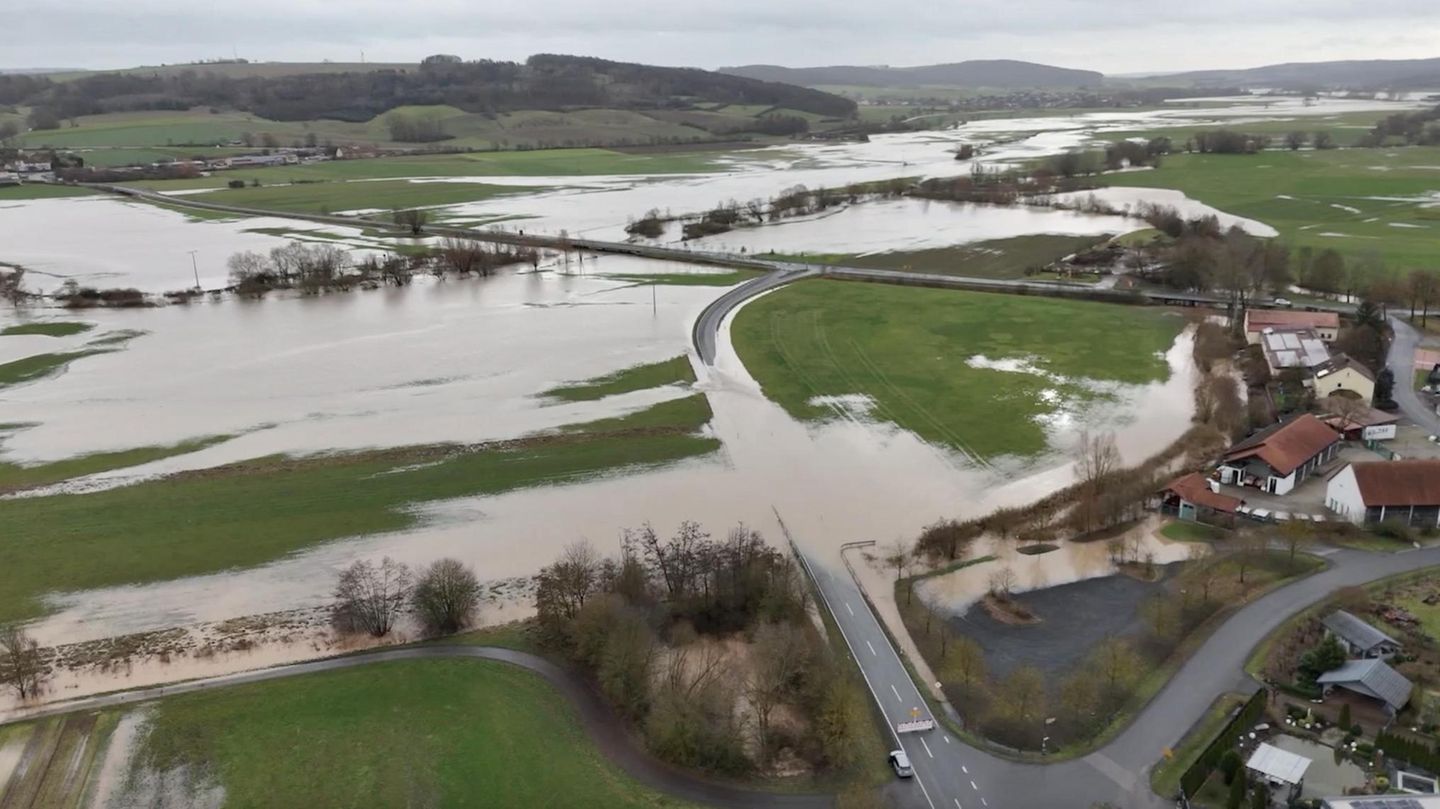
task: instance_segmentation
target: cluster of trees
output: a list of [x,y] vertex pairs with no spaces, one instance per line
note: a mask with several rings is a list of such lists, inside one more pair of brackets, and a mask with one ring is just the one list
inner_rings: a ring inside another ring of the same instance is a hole
[[1172,152],[1172,142],[1170,138],[1162,136],[1142,142],[1127,139],[1110,142],[1105,146],[1103,160],[1105,168],[1112,171],[1127,167],[1159,166],[1163,156]]
[[0,685],[12,690],[22,701],[38,696],[49,677],[49,669],[37,642],[21,629],[17,623],[0,627]]
[[626,229],[627,234],[646,238],[658,238],[663,235],[666,229],[669,219],[661,214],[658,209],[652,208],[638,219],[633,219],[627,224]]
[[[684,222],[682,232],[685,240],[727,232],[740,225],[779,221],[786,218],[819,213],[842,204],[853,204],[862,200],[904,196],[910,189],[909,181],[901,178],[884,181],[852,184],[841,188],[808,188],[802,184],[785,189],[769,200],[754,198],[742,204],[733,199],[705,212],[698,217]],[[664,225],[674,217],[662,218],[657,210],[653,209],[639,219],[630,221],[626,232],[653,238],[663,233]]]
[[470,625],[480,605],[482,589],[474,571],[455,559],[440,559],[414,575],[406,565],[386,557],[378,564],[359,559],[340,572],[335,590],[331,616],[332,625],[341,632],[382,637],[388,635],[407,611],[412,612],[424,632],[430,635],[452,634]]
[[1094,184],[1080,179],[1083,175],[1095,173],[1098,169],[1094,153],[1074,152],[1063,155],[1029,173],[1016,169],[996,170],[977,164],[973,165],[970,175],[947,178],[927,178],[908,191],[909,195],[923,198],[1000,205],[1014,205],[1029,197],[1092,189]]
[[454,137],[445,131],[443,120],[436,114],[414,114],[393,112],[385,116],[385,124],[392,140],[409,143],[427,143],[445,140]]
[[487,244],[470,239],[446,238],[435,248],[425,253],[370,255],[357,264],[349,251],[335,245],[292,242],[263,253],[247,251],[232,255],[227,261],[231,288],[240,295],[256,298],[276,289],[298,289],[307,294],[318,294],[329,290],[345,291],[354,287],[381,284],[407,286],[416,273],[427,272],[441,279],[449,272],[466,278],[474,273],[486,278],[503,266],[519,263],[538,263],[539,253],[531,248]]
[[1440,106],[1432,110],[1398,113],[1387,116],[1361,138],[1359,142],[1360,146],[1377,147],[1401,143],[1411,145],[1440,145]]
[[1246,133],[1225,129],[1220,129],[1195,133],[1185,143],[1186,152],[1205,154],[1253,154],[1269,148],[1273,139],[1267,135]]
[[[807,618],[807,590],[791,558],[768,546],[759,533],[740,525],[718,540],[688,521],[667,539],[648,526],[624,533],[619,559],[603,558],[588,544],[574,544],[537,576],[536,612],[543,636],[593,677],[609,701],[641,728],[651,749],[664,759],[683,766],[737,775],[770,764],[782,749],[789,749],[818,768],[845,766],[852,758],[855,732],[865,718],[857,690]],[[801,714],[810,726],[802,732],[774,722],[782,706]],[[736,641],[746,642],[745,655],[735,656],[725,650]]]
[[778,113],[770,113],[758,117],[755,124],[747,127],[748,130],[768,135],[781,136],[794,136],[807,133],[810,128],[809,120],[801,116]]
[[448,104],[467,111],[491,114],[515,110],[584,107],[661,108],[688,107],[698,100],[717,103],[774,106],[833,117],[853,117],[857,105],[851,100],[815,90],[695,69],[667,68],[561,55],[534,55],[523,64],[503,61],[428,62],[416,70],[391,70],[233,78],[209,72],[103,73],[60,83],[36,76],[0,76],[0,104],[28,106],[56,120],[88,114],[145,109],[187,109],[198,106],[231,107],[276,120],[336,119],[363,122],[399,106]]

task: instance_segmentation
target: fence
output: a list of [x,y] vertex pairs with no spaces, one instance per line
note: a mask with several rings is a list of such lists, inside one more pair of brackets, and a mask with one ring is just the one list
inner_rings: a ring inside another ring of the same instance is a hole
[[1255,724],[1262,714],[1268,698],[1267,690],[1259,689],[1250,698],[1218,733],[1203,752],[1180,778],[1181,796],[1187,799],[1198,792],[1226,752],[1234,748],[1243,730]]

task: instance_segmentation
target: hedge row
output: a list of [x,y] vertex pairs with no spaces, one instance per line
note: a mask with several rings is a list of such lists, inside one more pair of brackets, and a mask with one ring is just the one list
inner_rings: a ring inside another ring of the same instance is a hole
[[1217,734],[1206,749],[1185,772],[1180,779],[1181,790],[1186,797],[1195,795],[1208,778],[1226,752],[1234,748],[1239,737],[1245,729],[1256,724],[1263,713],[1269,693],[1264,689],[1257,690],[1238,712]]
[[1426,743],[1405,738],[1381,731],[1376,738],[1375,747],[1394,759],[1400,759],[1432,773],[1440,773],[1440,752]]

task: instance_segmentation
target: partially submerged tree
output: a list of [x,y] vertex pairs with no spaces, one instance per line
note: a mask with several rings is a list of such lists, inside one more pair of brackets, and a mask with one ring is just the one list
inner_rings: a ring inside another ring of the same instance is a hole
[[48,678],[48,671],[38,645],[17,623],[0,627],[0,683],[14,691],[21,701],[37,697]]
[[410,595],[411,576],[407,566],[386,556],[378,566],[367,560],[358,560],[340,572],[335,594],[336,603],[333,608],[332,621],[339,630],[350,632],[364,632],[376,637],[382,637],[392,630]]
[[425,226],[431,220],[429,211],[421,209],[405,209],[393,212],[392,219],[396,225],[409,228],[412,234],[418,236],[423,232]]
[[481,588],[475,572],[457,560],[446,558],[433,563],[421,573],[415,585],[411,598],[413,608],[423,627],[431,634],[451,634],[469,625],[479,604]]

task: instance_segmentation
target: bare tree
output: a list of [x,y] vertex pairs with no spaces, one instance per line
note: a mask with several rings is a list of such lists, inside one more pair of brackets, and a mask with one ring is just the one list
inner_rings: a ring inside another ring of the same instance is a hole
[[469,625],[478,606],[481,588],[475,572],[456,559],[446,558],[432,563],[418,578],[411,597],[412,606],[427,631],[433,634],[448,634],[456,632]]
[[989,593],[995,597],[1007,599],[1011,597],[1016,581],[1016,576],[1012,568],[1007,565],[993,572],[989,578]]
[[963,685],[969,687],[984,681],[986,671],[983,648],[977,642],[970,638],[962,636],[955,639],[953,646],[954,654],[950,669]]
[[40,693],[49,674],[38,645],[17,623],[0,627],[0,683],[12,689],[22,701],[36,697]]
[[1114,637],[1108,637],[1096,647],[1092,657],[1093,664],[1107,687],[1113,691],[1127,686],[1139,672],[1141,661],[1138,655],[1129,643],[1122,639]]
[[1089,531],[1104,523],[1107,516],[1103,514],[1102,497],[1106,482],[1121,466],[1121,459],[1113,432],[1093,434],[1086,430],[1081,435],[1076,450],[1075,472],[1079,482],[1079,497],[1075,507],[1075,517],[1081,531]]
[[1293,131],[1286,134],[1284,140],[1287,147],[1292,151],[1296,151],[1305,146],[1309,139],[1308,133],[1301,131]]
[[1025,721],[1037,718],[1043,714],[1045,706],[1045,687],[1044,674],[1038,669],[1029,665],[1021,667],[1010,673],[1001,684],[997,697],[1005,714],[1016,720]]
[[0,296],[17,308],[30,296],[22,287],[25,270],[20,267],[15,267],[8,272],[0,272]]
[[1237,548],[1233,556],[1237,568],[1238,580],[1240,584],[1244,584],[1247,571],[1254,564],[1258,562],[1265,552],[1268,544],[1266,539],[1261,533],[1254,531],[1247,531],[1240,534],[1236,541]]
[[429,211],[421,209],[406,209],[394,211],[392,215],[392,220],[396,225],[409,228],[412,235],[419,236],[423,231],[425,226],[431,220]]
[[540,621],[553,629],[576,618],[589,597],[599,588],[600,558],[589,543],[581,541],[567,546],[555,563],[541,570],[536,583],[536,607]]
[[390,632],[409,598],[411,577],[408,567],[386,556],[378,566],[366,560],[358,560],[340,573],[335,592],[336,602],[333,613],[333,623],[343,631],[366,632],[375,637],[382,637]]
[[1314,532],[1311,524],[1297,520],[1290,520],[1280,525],[1280,533],[1288,553],[1288,560],[1293,566],[1298,551],[1314,542]]
[[771,728],[774,711],[794,693],[805,672],[810,666],[809,643],[802,629],[798,625],[766,623],[756,630],[751,650],[751,670],[745,682],[744,693],[753,713],[761,754],[768,759],[771,753]]

